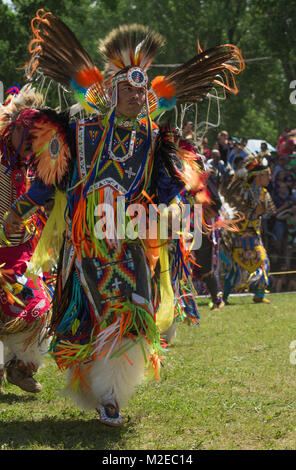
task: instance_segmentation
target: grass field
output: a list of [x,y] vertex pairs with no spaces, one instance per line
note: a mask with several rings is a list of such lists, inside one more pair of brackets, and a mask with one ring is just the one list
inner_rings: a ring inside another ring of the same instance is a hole
[[40,370],[38,377],[44,387],[40,395],[30,395],[9,384],[4,385],[5,394],[0,397],[0,449],[62,450],[67,449],[143,450],[248,449],[296,449],[296,366],[291,363],[290,343],[296,339],[296,294],[269,295],[270,305],[254,305],[250,296],[240,297],[231,297],[231,305],[218,312],[210,312],[205,298],[199,300],[201,319],[199,327],[178,326],[177,335],[170,349],[160,382],[148,382],[141,385],[127,407],[123,411],[126,420],[123,428],[109,428],[98,423],[94,412],[85,412],[74,407],[71,402],[60,394],[63,387],[63,377],[50,357],[45,358],[46,367]]

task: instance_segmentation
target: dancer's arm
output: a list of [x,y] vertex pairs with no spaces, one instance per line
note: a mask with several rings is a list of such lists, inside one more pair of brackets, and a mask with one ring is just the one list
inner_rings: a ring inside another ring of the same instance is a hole
[[7,215],[4,222],[4,230],[7,235],[13,233],[19,229],[23,224],[25,220],[32,216],[40,207],[45,205],[48,201],[54,197],[55,189],[53,185],[47,186],[39,179],[37,177],[28,191],[15,201]]

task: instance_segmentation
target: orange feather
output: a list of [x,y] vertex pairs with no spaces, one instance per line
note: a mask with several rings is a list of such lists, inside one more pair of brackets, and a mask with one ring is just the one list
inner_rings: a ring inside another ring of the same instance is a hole
[[168,100],[169,100],[176,95],[176,91],[174,87],[166,80],[164,76],[158,76],[153,79],[151,83],[151,87],[154,91],[157,94],[158,98],[164,98]]
[[75,74],[75,79],[78,84],[82,87],[87,88],[94,84],[98,82],[101,83],[103,82],[103,74],[99,72],[98,67],[93,67],[95,68],[85,68],[81,70]]

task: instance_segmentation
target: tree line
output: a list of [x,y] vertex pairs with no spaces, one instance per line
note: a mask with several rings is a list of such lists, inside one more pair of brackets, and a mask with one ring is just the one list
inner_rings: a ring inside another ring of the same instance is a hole
[[[145,24],[158,31],[166,38],[166,44],[154,63],[164,66],[151,68],[150,76],[165,75],[170,71],[169,64],[176,64],[186,61],[196,53],[198,39],[203,49],[221,44],[233,43],[240,48],[247,68],[236,78],[240,93],[220,103],[221,119],[218,127],[209,127],[208,134],[210,142],[216,138],[216,133],[225,128],[233,136],[264,139],[275,146],[278,136],[284,127],[296,127],[296,105],[291,103],[291,83],[296,80],[296,4],[295,0],[288,2],[284,0],[99,0],[46,0],[16,0],[6,1],[0,0],[0,79],[6,88],[16,82],[22,86],[25,82],[23,66],[28,59],[28,46],[31,36],[30,23],[38,8],[42,8],[53,13],[64,21],[74,32],[83,45],[96,62],[99,68],[103,66],[97,50],[98,40],[103,37],[113,28],[121,24],[135,22]],[[188,119],[193,120],[197,111],[197,120],[204,120],[208,112],[208,104],[206,100],[195,108],[188,111]],[[212,102],[208,117],[210,122],[217,123],[217,106]]]

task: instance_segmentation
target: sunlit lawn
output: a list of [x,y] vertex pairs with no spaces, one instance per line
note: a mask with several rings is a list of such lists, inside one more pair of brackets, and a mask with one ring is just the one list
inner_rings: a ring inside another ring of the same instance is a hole
[[231,305],[218,312],[210,312],[205,298],[199,300],[201,319],[199,327],[178,326],[177,335],[170,348],[160,382],[146,382],[140,386],[128,406],[124,409],[125,425],[121,428],[109,428],[96,422],[96,412],[86,412],[78,409],[66,398],[59,393],[63,387],[63,375],[58,371],[54,362],[49,356],[45,357],[45,366],[37,375],[43,386],[43,392],[38,395],[30,395],[9,384],[4,385],[5,394],[0,397],[0,449],[139,449],[189,449],[296,449],[296,366],[290,363],[290,344],[296,337],[296,294],[270,295],[271,305],[254,305],[250,296],[240,297],[231,297]]

